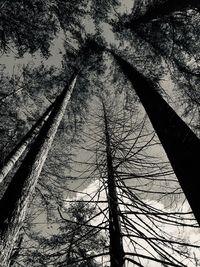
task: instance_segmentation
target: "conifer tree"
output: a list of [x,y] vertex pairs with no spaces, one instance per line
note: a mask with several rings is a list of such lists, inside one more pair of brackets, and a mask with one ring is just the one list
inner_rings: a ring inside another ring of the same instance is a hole
[[72,77],[68,84],[57,99],[51,114],[41,129],[35,141],[30,148],[25,158],[13,178],[0,201],[0,207],[1,215],[0,219],[1,233],[1,262],[4,266],[8,265],[10,256],[14,245],[25,217],[27,207],[30,203],[32,194],[34,190],[41,171],[61,120],[63,116],[76,82],[77,73],[72,76]]
[[9,154],[4,161],[3,167],[0,170],[0,183],[4,180],[8,173],[11,171],[15,164],[31,142],[32,142],[41,127],[47,119],[49,114],[51,110],[53,105],[51,105],[41,117],[32,127],[29,131],[24,137]]
[[200,150],[200,141],[196,135],[192,131],[181,119],[160,95],[157,90],[155,85],[136,70],[133,66],[116,54],[112,53],[117,62],[120,66],[123,72],[130,80],[146,111],[166,153],[177,177],[184,193],[200,226],[200,210],[197,203],[198,203],[199,196],[197,187],[198,183],[198,154]]

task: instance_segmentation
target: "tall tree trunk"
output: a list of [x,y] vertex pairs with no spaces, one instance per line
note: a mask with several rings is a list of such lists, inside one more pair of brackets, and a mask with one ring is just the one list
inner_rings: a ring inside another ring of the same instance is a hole
[[14,166],[18,160],[21,156],[28,146],[34,139],[39,130],[47,119],[51,110],[52,110],[53,105],[50,105],[48,108],[35,124],[34,124],[28,132],[16,146],[5,159],[3,167],[0,170],[0,183],[1,183]]
[[167,155],[169,160],[189,203],[198,223],[200,224],[200,208],[199,204],[200,200],[199,191],[199,186],[200,170],[199,166],[200,162],[199,156],[200,152],[200,141],[192,131],[182,120],[161,96],[157,91],[153,83],[147,79],[126,61],[114,53],[112,53],[114,57],[120,66],[123,72],[130,80],[147,113],[154,128]]
[[147,23],[154,19],[162,18],[164,16],[172,14],[172,13],[177,11],[181,11],[192,8],[193,9],[200,9],[200,4],[199,0],[166,0],[166,1],[156,4],[148,9],[145,14],[142,15],[137,18],[134,19],[134,18],[129,22],[128,22],[126,26],[130,25],[129,26],[130,28],[134,27],[139,24],[142,23]]
[[120,222],[119,213],[118,197],[117,196],[116,185],[115,181],[113,164],[111,150],[110,142],[110,138],[108,126],[107,113],[104,103],[102,101],[104,117],[105,130],[106,146],[107,163],[108,187],[108,194],[109,216],[109,223],[110,245],[110,251],[111,267],[123,267],[124,265],[124,253],[122,239]]
[[56,100],[52,111],[49,117],[41,129],[35,141],[31,146],[30,149],[8,187],[0,202],[0,229],[1,233],[0,258],[1,266],[7,267],[9,262],[9,258],[21,227],[25,217],[26,211],[38,180],[41,171],[60,123],[64,114],[65,110],[70,98],[77,79],[77,74],[74,74],[69,83],[60,95]]

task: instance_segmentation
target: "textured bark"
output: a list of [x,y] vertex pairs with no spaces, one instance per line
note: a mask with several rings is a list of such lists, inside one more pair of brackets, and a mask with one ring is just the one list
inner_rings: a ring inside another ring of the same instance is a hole
[[23,233],[21,236],[19,235],[18,239],[15,246],[13,250],[13,252],[10,259],[9,263],[9,267],[10,267],[14,266],[19,255],[21,250],[21,246],[24,238]]
[[3,166],[0,170],[0,183],[1,183],[14,166],[18,160],[21,156],[28,146],[34,139],[39,130],[47,119],[49,114],[51,110],[53,105],[51,105],[39,119],[31,128],[28,132],[23,138],[16,146],[6,158]]
[[200,170],[199,166],[200,160],[199,161],[200,149],[200,141],[197,137],[161,96],[157,91],[154,84],[137,71],[135,68],[126,61],[114,53],[112,53],[124,73],[130,80],[140,100],[146,111],[155,130],[166,153],[174,171],[178,179],[184,193],[200,226],[200,208],[199,204],[200,200],[199,191],[199,186]]
[[7,95],[1,98],[0,101],[1,102],[5,102],[7,99],[15,94],[16,94],[24,89],[22,88],[18,88],[20,89],[15,90]]
[[147,10],[145,14],[142,15],[135,19],[134,18],[128,23],[126,24],[133,27],[141,23],[147,23],[154,19],[162,18],[164,16],[172,14],[173,12],[186,10],[191,8],[192,9],[200,9],[200,4],[199,0],[168,0],[158,4],[156,4]]
[[0,202],[0,229],[1,233],[0,256],[0,260],[1,266],[6,267],[8,266],[9,258],[21,227],[25,217],[26,211],[38,180],[39,176],[56,133],[63,116],[76,82],[77,75],[73,75],[69,84],[65,88],[59,97],[56,99],[55,104],[49,117],[41,129],[35,141],[30,148],[20,167],[13,178]]
[[108,188],[108,195],[109,217],[109,223],[110,245],[110,255],[111,267],[123,267],[124,265],[124,254],[122,238],[119,213],[120,212],[119,207],[117,194],[116,187],[114,172],[113,163],[110,144],[110,138],[108,126],[107,114],[106,109],[102,101],[103,106],[104,118],[105,129],[106,147],[107,162]]

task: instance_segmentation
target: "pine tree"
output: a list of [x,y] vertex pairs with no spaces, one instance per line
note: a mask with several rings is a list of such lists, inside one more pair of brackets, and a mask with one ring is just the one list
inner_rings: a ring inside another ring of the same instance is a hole
[[198,206],[198,175],[197,177],[198,169],[198,154],[200,150],[200,141],[194,133],[190,129],[173,110],[161,96],[157,91],[153,83],[148,80],[126,61],[117,55],[113,53],[114,57],[124,73],[130,80],[146,111],[166,153],[177,177],[184,193],[199,224],[200,224],[200,210]]
[[8,173],[11,171],[15,164],[31,142],[33,141],[39,130],[44,123],[46,121],[53,106],[52,104],[41,117],[32,127],[29,131],[23,138],[9,154],[5,159],[4,162],[3,166],[0,170],[0,183],[4,180]]
[[32,194],[35,188],[39,176],[51,145],[70,98],[76,82],[77,73],[74,74],[69,82],[69,88],[67,84],[61,95],[57,99],[51,114],[41,129],[35,141],[32,145],[23,162],[13,178],[2,198],[0,202],[1,218],[0,216],[1,236],[1,262],[2,266],[8,266],[9,258],[21,227],[25,216],[27,207],[30,203]]

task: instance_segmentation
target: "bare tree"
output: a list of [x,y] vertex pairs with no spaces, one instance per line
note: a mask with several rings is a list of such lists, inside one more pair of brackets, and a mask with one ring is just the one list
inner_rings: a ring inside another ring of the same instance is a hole
[[[96,114],[89,118],[89,124],[96,123],[91,128],[84,131],[84,136],[91,142],[86,142],[86,147],[87,153],[92,153],[89,160],[85,162],[76,162],[78,176],[71,177],[84,180],[95,179],[96,188],[91,189],[93,193],[85,191],[80,191],[76,188],[74,192],[83,196],[83,199],[79,198],[77,202],[95,204],[98,211],[85,225],[91,224],[94,228],[102,232],[107,238],[107,243],[102,249],[102,253],[93,254],[91,258],[95,258],[103,257],[105,265],[107,260],[111,266],[124,266],[125,262],[131,262],[136,266],[145,266],[150,262],[159,263],[166,266],[186,266],[189,261],[193,262],[193,256],[189,249],[197,251],[200,245],[194,245],[180,236],[169,234],[167,230],[169,226],[176,231],[182,228],[194,229],[198,227],[190,212],[178,211],[172,208],[164,210],[160,208],[158,199],[161,199],[161,206],[164,206],[163,198],[169,196],[173,197],[182,193],[177,190],[178,186],[167,163],[163,159],[155,160],[156,158],[151,155],[151,147],[158,146],[158,141],[155,136],[154,132],[149,131],[146,119],[141,118],[134,122],[134,117],[130,111],[126,111],[122,109],[117,109],[117,103],[111,100],[111,95],[107,92],[103,101],[103,106],[97,110],[97,101],[95,104]],[[70,263],[78,263],[83,262],[91,257],[83,258],[80,254],[78,259]],[[90,228],[83,236],[90,238]],[[80,240],[75,238],[73,241],[73,247]],[[76,200],[67,199],[66,203],[70,203]],[[80,169],[82,165],[85,165],[85,170]],[[102,106],[102,95],[99,102]],[[170,184],[175,186],[166,186]],[[160,189],[158,192],[158,185]]]

